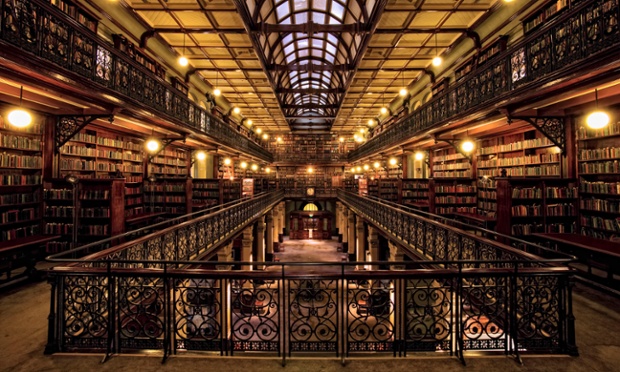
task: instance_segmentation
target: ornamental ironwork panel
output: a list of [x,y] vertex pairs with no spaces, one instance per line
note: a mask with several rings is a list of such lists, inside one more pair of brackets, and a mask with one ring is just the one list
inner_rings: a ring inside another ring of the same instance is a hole
[[231,335],[232,351],[249,351],[278,352],[280,348],[281,337],[280,326],[280,294],[279,281],[245,280],[233,280],[231,298]]
[[39,49],[39,28],[38,17],[41,11],[39,7],[30,1],[18,0],[3,0],[3,7],[2,38],[30,52],[37,54]]
[[562,298],[563,294],[562,288],[567,287],[560,282],[561,278],[553,276],[521,276],[517,278],[516,289],[516,312],[519,316],[515,321],[515,335],[519,348],[523,348],[529,351],[537,351],[556,352],[564,346],[561,341],[563,337],[562,317],[566,310],[562,308],[564,302]]
[[336,280],[312,280],[287,280],[287,294],[289,302],[288,324],[289,354],[293,352],[338,352],[338,324],[337,307],[340,290],[340,283]]
[[164,282],[161,278],[153,277],[143,277],[135,275],[130,277],[117,277],[118,305],[118,312],[117,327],[119,331],[119,349],[163,349],[164,343],[166,318],[165,311],[165,293]]
[[462,280],[462,291],[460,295],[460,324],[463,334],[463,350],[502,350],[507,352],[509,346],[507,336],[509,332],[508,311],[508,280],[504,277],[493,277],[482,276]]
[[173,305],[174,303],[174,350],[200,350],[225,351],[226,337],[223,331],[224,315],[222,303],[222,293],[223,281],[214,279],[175,279]]
[[41,51],[41,56],[46,59],[51,61],[64,68],[69,68],[69,57],[71,53],[69,49],[71,45],[70,41],[71,37],[70,33],[71,31],[68,25],[56,17],[48,14],[47,16],[42,18],[42,23],[41,32],[42,38],[41,42],[42,46]]
[[404,345],[405,351],[418,351],[425,352],[444,351],[453,352],[452,342],[454,292],[449,285],[445,285],[434,279],[417,279],[413,280],[405,280],[404,329]]
[[110,51],[100,46],[96,46],[95,75],[95,81],[107,87],[111,87],[113,83],[113,65],[112,55]]
[[346,312],[346,343],[347,353],[356,352],[394,352],[397,345],[394,325],[395,319],[394,298],[395,292],[394,281],[389,280],[376,279],[368,280],[348,281],[346,293],[347,297]]
[[93,67],[95,64],[95,45],[93,41],[86,37],[81,32],[73,30],[71,62],[72,70],[87,78],[93,79]]
[[109,303],[108,278],[102,276],[73,275],[62,277],[61,298],[62,309],[60,313],[61,319],[61,339],[60,346],[62,351],[97,350],[105,350],[110,334],[109,320],[110,312]]

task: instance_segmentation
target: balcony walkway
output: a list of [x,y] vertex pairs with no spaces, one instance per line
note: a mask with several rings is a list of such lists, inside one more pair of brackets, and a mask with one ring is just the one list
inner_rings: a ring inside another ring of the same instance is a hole
[[47,356],[43,354],[47,335],[47,317],[49,313],[49,284],[38,282],[0,293],[0,371],[115,371],[173,371],[206,370],[234,372],[265,371],[362,371],[366,372],[381,371],[442,371],[579,371],[600,372],[617,370],[620,360],[620,314],[620,299],[610,297],[578,284],[574,290],[573,299],[578,344],[580,357],[556,356],[546,356],[540,357],[524,356],[524,367],[519,366],[514,360],[503,356],[478,358],[468,356],[466,368],[462,366],[457,358],[425,358],[415,354],[405,358],[350,358],[344,368],[336,358],[298,358],[287,361],[287,367],[281,368],[281,359],[247,356],[219,358],[207,356],[187,355],[173,356],[162,366],[160,352],[131,356],[125,355],[113,357],[104,364],[100,364],[104,354],[57,355]]

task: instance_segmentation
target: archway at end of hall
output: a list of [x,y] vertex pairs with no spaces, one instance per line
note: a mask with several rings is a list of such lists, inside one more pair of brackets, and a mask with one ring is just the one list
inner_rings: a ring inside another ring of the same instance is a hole
[[290,219],[291,221],[289,239],[331,239],[331,228],[333,216],[333,213],[330,212],[323,209],[320,203],[308,202],[301,205],[300,210],[294,211],[290,213]]

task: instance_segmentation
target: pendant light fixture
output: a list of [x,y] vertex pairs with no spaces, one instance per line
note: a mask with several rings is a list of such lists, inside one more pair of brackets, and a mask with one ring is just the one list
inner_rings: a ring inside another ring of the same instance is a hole
[[10,124],[16,127],[20,128],[24,128],[30,125],[32,121],[32,116],[26,111],[22,108],[23,92],[23,85],[20,88],[20,95],[19,108],[12,110],[8,115],[8,120]]
[[216,82],[215,87],[213,91],[213,93],[216,97],[221,95],[221,91],[218,86],[218,82],[219,72],[216,68]]
[[383,92],[382,95],[382,106],[380,110],[381,114],[385,115],[386,114],[388,113],[388,109],[385,105],[384,100],[385,96],[385,92]]
[[408,91],[406,85],[405,87],[405,83],[404,70],[401,72],[402,82],[402,88],[401,88],[399,93],[401,97],[404,97],[408,95]]
[[435,32],[435,56],[432,61],[433,66],[435,66],[437,67],[441,65],[443,61],[442,62],[442,58],[439,55],[438,51],[437,36],[437,32]]
[[596,88],[595,90],[595,111],[589,114],[586,120],[587,126],[592,129],[601,129],[605,127],[609,124],[610,120],[609,116],[605,111],[599,110],[598,105],[598,93]]
[[185,55],[185,39],[186,35],[184,31],[183,38],[183,46],[182,53],[178,60],[178,63],[182,66],[184,67],[188,65],[188,60],[186,56]]

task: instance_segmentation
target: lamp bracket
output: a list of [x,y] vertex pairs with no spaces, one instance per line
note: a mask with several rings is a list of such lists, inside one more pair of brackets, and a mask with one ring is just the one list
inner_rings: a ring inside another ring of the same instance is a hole
[[508,124],[511,124],[513,120],[522,120],[528,123],[534,127],[553,143],[560,148],[563,156],[566,156],[566,152],[565,117],[561,116],[512,116],[508,115]]
[[55,125],[55,145],[54,149],[56,153],[60,153],[60,148],[69,141],[80,131],[89,124],[98,119],[107,118],[111,124],[114,119],[114,114],[104,114],[100,115],[58,115]]
[[161,141],[161,146],[155,153],[151,154],[149,154],[148,161],[151,162],[154,157],[155,157],[169,145],[173,142],[178,140],[182,140],[185,141],[186,137],[187,136],[183,136],[181,137],[172,137],[162,138]]
[[[445,142],[447,143],[454,148],[457,152],[461,154],[468,159],[469,163],[472,164],[473,160],[473,158],[472,154],[469,154],[463,151],[459,145],[462,140],[448,139],[444,139],[435,137],[435,144],[439,141]],[[428,155],[427,158],[428,160]]]

